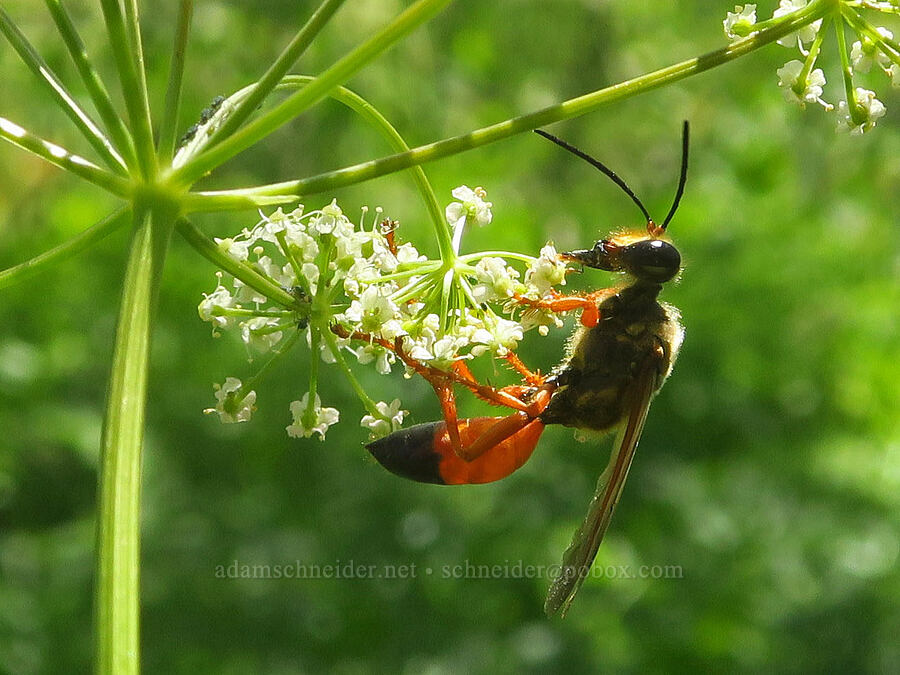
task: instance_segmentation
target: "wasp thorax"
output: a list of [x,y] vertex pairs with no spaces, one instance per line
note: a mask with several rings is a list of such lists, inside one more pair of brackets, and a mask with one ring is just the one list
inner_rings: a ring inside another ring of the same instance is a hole
[[671,243],[657,239],[646,239],[622,247],[617,253],[623,270],[641,280],[656,283],[663,283],[669,281],[679,273],[681,265],[681,257],[679,252]]

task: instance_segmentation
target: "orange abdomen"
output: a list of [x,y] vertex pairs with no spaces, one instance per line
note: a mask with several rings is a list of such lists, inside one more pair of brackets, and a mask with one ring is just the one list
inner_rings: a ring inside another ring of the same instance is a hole
[[[379,463],[393,473],[416,481],[440,484],[471,484],[492,482],[505,477],[521,467],[530,457],[544,428],[540,420],[534,419],[515,434],[495,445],[473,461],[465,461],[453,451],[445,422],[432,422],[399,430],[366,446]],[[459,420],[458,425],[462,445],[466,447],[505,417],[481,417]]]

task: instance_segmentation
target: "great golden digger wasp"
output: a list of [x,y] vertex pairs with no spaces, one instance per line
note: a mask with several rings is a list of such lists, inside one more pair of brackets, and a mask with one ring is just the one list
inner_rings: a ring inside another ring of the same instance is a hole
[[[628,280],[624,284],[580,295],[551,295],[538,299],[515,297],[511,301],[530,307],[559,312],[581,310],[581,324],[570,338],[565,358],[547,377],[531,371],[511,352],[505,357],[522,378],[522,384],[498,388],[478,383],[463,361],[457,361],[449,371],[434,369],[411,358],[402,348],[402,342],[383,343],[432,385],[441,403],[444,419],[399,430],[366,446],[373,456],[392,473],[418,481],[443,484],[487,483],[505,477],[524,464],[531,455],[546,424],[554,424],[600,432],[619,429],[608,466],[600,477],[586,517],[563,558],[562,571],[553,583],[544,607],[548,614],[565,613],[590,568],[622,491],[653,397],[670,373],[683,336],[678,310],[657,300],[663,284],[675,278],[681,270],[681,254],[664,236],[682,197],[687,175],[689,128],[686,121],[683,128],[681,173],[674,202],[662,223],[656,225],[639,199],[623,180],[599,161],[544,131],[536,132],[599,169],[627,193],[646,218],[646,230],[621,231],[596,242],[592,248],[558,254],[563,260],[594,269],[623,273]],[[509,416],[458,419],[453,389],[457,385],[467,388],[482,400],[515,410]]]

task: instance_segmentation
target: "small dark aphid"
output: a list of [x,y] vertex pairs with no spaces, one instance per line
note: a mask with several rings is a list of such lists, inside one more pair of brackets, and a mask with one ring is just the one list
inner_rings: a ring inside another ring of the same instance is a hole
[[209,122],[225,101],[225,97],[219,95],[214,98],[208,106],[201,111],[198,123],[191,125],[179,140],[177,147],[181,148],[193,139],[201,126]]

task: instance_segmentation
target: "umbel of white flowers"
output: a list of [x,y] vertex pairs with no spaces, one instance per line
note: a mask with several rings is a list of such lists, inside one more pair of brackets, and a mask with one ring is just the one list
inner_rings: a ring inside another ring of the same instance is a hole
[[[788,101],[805,108],[807,103],[816,103],[835,115],[836,129],[855,135],[860,135],[874,128],[878,119],[885,115],[886,108],[873,91],[854,85],[855,73],[867,73],[874,68],[882,72],[895,88],[900,88],[900,46],[893,39],[893,34],[887,28],[870,25],[856,10],[861,9],[895,14],[900,13],[900,3],[894,2],[843,2],[848,13],[813,21],[777,42],[783,46],[798,49],[802,59],[793,59],[777,70],[778,84]],[[734,12],[728,12],[723,23],[725,34],[732,41],[755,35],[759,30],[776,25],[807,6],[807,0],[780,0],[778,8],[774,10],[772,18],[764,21],[757,20],[757,4],[736,5]],[[840,21],[836,33],[843,77],[843,98],[835,105],[822,98],[826,85],[824,70],[815,67],[825,36],[824,26],[834,20]],[[844,42],[845,24],[859,37],[852,45],[848,55]]]
[[[552,244],[547,244],[536,258],[519,254],[459,254],[461,236],[466,225],[488,225],[494,217],[484,189],[462,186],[453,190],[454,201],[447,206],[445,214],[455,256],[451,263],[422,256],[411,243],[394,244],[393,222],[382,219],[379,208],[371,225],[366,225],[367,208],[356,225],[350,221],[335,201],[318,210],[305,212],[302,206],[287,214],[279,209],[233,237],[215,240],[231,258],[308,303],[303,316],[238,279],[218,273],[217,287],[200,302],[199,316],[212,324],[214,337],[225,331],[238,332],[252,359],[262,353],[281,354],[300,333],[322,362],[339,365],[344,376],[353,378],[346,356],[387,376],[397,361],[396,351],[385,346],[399,344],[407,356],[429,367],[447,370],[457,361],[486,356],[502,357],[515,350],[526,331],[535,328],[544,335],[549,325],[559,325],[560,319],[548,311],[522,307],[510,301],[513,296],[540,298],[565,281],[566,268]],[[324,436],[328,428],[339,421],[340,413],[336,408],[323,407],[315,378],[309,391],[290,405],[293,421],[286,429],[290,436]],[[248,422],[256,405],[256,376],[245,384],[233,376],[215,387],[216,406],[203,411],[217,414],[223,422]],[[359,395],[367,411],[360,423],[375,438],[399,429],[406,415],[399,400],[375,401]],[[358,395],[362,387],[351,381]]]

